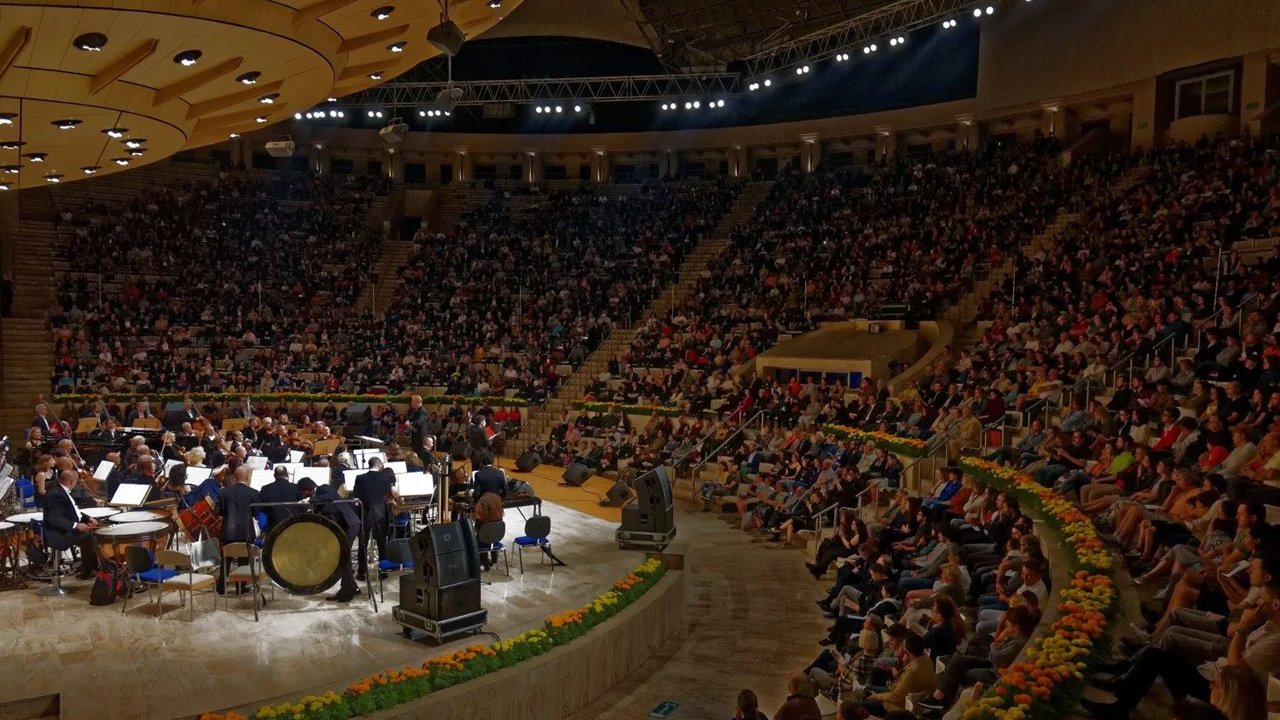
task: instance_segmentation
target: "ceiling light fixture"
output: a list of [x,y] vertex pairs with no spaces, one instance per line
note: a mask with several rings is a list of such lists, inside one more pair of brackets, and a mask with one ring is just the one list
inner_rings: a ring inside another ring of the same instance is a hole
[[0,143],[0,149],[7,150],[17,150],[26,144],[24,141],[4,141]]
[[101,166],[93,165],[95,166],[85,166],[80,169],[84,174],[89,175],[95,174],[97,172],[101,169]]
[[502,4],[502,0],[489,0],[488,7],[492,9],[499,9]]
[[124,143],[128,148],[133,149],[140,148],[145,144],[146,140],[145,138],[132,138],[125,141]]
[[128,128],[120,127],[113,127],[102,130],[101,132],[112,138],[118,139],[124,136],[129,130]]
[[82,123],[82,121],[78,119],[69,119],[62,119],[51,121],[51,124],[61,130],[68,130],[73,129]]
[[195,65],[202,55],[201,50],[184,50],[173,57],[172,61],[185,67],[189,67]]
[[6,183],[0,183],[0,191],[6,191],[10,190],[10,186]]
[[0,113],[0,125],[12,125],[14,121],[19,115],[16,113],[4,112],[6,113]]
[[90,52],[97,52],[101,51],[108,41],[107,37],[102,33],[92,32],[77,36],[73,41],[73,46],[81,51]]
[[240,134],[235,132],[231,132],[228,137],[231,139],[239,138]]
[[255,85],[261,75],[261,72],[257,71],[250,71],[237,76],[236,81],[244,85]]
[[262,104],[273,104],[278,97],[279,99],[280,93],[270,93],[260,97],[258,101]]
[[16,175],[20,173],[21,169],[20,165],[12,165],[8,165],[0,166],[0,170],[7,174]]
[[394,6],[387,5],[389,6],[381,6],[371,11],[370,15],[377,20],[381,21],[390,18],[395,9]]
[[139,148],[137,149],[130,150],[129,154],[130,156],[139,157],[145,153],[145,149]]
[[387,48],[391,53],[402,53],[407,45],[408,42],[402,41],[388,45]]
[[41,152],[31,152],[24,155],[27,158],[32,162],[37,163],[43,163],[49,154]]
[[44,177],[45,181],[51,183],[55,184],[60,182],[63,176],[60,174],[49,174]]
[[120,166],[126,166],[130,164],[130,159],[122,157],[117,158],[113,158],[113,162]]
[[264,116],[257,116],[254,121],[260,124],[268,122],[268,116],[262,115]]
[[373,73],[370,73],[368,77],[372,80],[381,80],[383,76],[383,71],[378,71]]

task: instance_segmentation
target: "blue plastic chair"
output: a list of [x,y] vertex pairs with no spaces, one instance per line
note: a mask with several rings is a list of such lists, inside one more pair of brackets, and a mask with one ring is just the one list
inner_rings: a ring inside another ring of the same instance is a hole
[[[514,543],[517,550],[520,570],[523,575],[523,564],[522,553],[525,548],[538,548],[540,552],[544,548],[550,549],[549,535],[551,527],[550,518],[544,515],[534,515],[527,519],[525,527],[525,534],[516,538]],[[540,564],[545,563],[547,553],[543,552],[540,559]]]
[[268,520],[266,512],[259,511],[261,512],[256,513],[255,518],[258,530],[258,535],[254,541],[255,545],[260,548],[263,547]]
[[504,561],[505,572],[509,577],[509,557],[506,547],[502,541],[505,536],[506,530],[505,521],[494,521],[479,524],[476,531],[476,537],[477,547],[480,553],[500,553]]
[[378,560],[379,580],[379,590],[380,600],[385,599],[383,593],[383,574],[412,570],[414,565],[408,539],[391,539],[386,545],[387,557]]
[[[150,550],[141,546],[128,546],[124,548],[125,554],[125,563],[129,571],[129,580],[146,586],[148,594],[148,602],[153,602],[153,590],[160,587],[163,582],[174,577],[179,574],[177,570],[158,567],[155,563],[155,558]],[[132,593],[126,592],[122,609],[122,613],[127,611],[129,598]],[[159,620],[158,605],[155,618]]]

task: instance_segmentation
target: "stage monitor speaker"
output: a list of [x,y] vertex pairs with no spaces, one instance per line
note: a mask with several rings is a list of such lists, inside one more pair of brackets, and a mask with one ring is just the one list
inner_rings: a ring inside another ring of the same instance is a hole
[[572,463],[563,474],[562,478],[567,485],[575,487],[581,487],[591,475],[591,470],[585,465],[578,463]]
[[464,520],[455,522],[429,525],[411,538],[410,547],[414,562],[415,575],[437,587],[445,587],[479,577],[479,567],[478,552],[473,529],[469,521]]
[[661,534],[670,531],[674,526],[673,508],[669,506],[665,508],[653,509],[638,503],[632,503],[623,508],[621,527],[623,531]]
[[631,490],[622,481],[617,481],[609,490],[603,503],[611,507],[623,507],[631,497]]
[[654,511],[673,507],[669,476],[664,466],[659,466],[652,471],[637,477],[634,483],[638,504],[643,508]]
[[517,458],[515,465],[517,471],[524,472],[530,472],[542,463],[542,458],[538,453],[531,451],[526,451]]
[[439,622],[476,612],[481,609],[481,583],[479,579],[470,580],[444,587],[439,587],[406,573],[400,576],[400,606],[411,612]]

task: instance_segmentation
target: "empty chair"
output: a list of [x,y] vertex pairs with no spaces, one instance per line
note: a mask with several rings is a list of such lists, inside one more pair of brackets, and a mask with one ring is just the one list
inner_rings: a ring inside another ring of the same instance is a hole
[[408,539],[391,539],[386,546],[387,557],[380,559],[378,563],[379,576],[379,596],[380,600],[384,599],[383,588],[384,575],[391,572],[397,572],[405,570],[411,570],[414,565]]
[[[505,536],[506,528],[504,521],[494,521],[479,524],[476,531],[476,540],[479,552],[484,553],[501,554],[504,561],[505,572],[509,577],[509,560],[506,548],[502,541]],[[496,556],[494,560],[496,565]]]
[[[254,545],[241,542],[224,544],[222,551],[222,572],[224,580],[224,586],[233,583],[243,583],[252,585],[255,621],[258,621],[259,607],[259,602],[261,598],[260,583],[263,571],[259,563],[260,549]],[[228,569],[230,560],[245,561],[233,568]],[[273,596],[274,600],[274,585],[272,585]],[[229,598],[226,605],[229,609]]]
[[[153,601],[152,589],[160,587],[163,582],[177,574],[176,571],[165,569],[157,566],[154,557],[147,547],[132,545],[124,548],[127,577],[131,583],[142,583],[147,589],[149,603]],[[127,611],[128,602],[132,592],[125,592],[122,613]]]
[[523,549],[530,548],[538,548],[541,553],[540,564],[545,563],[547,553],[542,551],[550,549],[549,536],[551,526],[550,517],[543,515],[535,515],[528,518],[525,525],[524,535],[517,537],[514,542],[517,551],[520,571],[523,575]]
[[189,620],[194,620],[194,594],[198,590],[215,586],[218,579],[212,574],[196,573],[191,557],[188,554],[169,550],[160,550],[157,554],[157,563],[162,569],[173,571],[177,574],[162,581],[160,587],[160,594],[157,600],[157,610],[161,604],[164,590],[178,590],[180,597],[180,601],[185,604],[189,595]]

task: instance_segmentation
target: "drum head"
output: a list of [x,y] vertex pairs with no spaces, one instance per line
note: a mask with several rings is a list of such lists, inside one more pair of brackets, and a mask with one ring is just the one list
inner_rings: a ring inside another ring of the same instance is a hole
[[101,507],[85,508],[81,511],[83,515],[97,519],[105,518],[122,513],[118,508]]
[[166,514],[158,512],[145,510],[121,512],[107,516],[108,521],[112,523],[130,523],[151,521],[155,521],[166,516]]
[[0,521],[0,536],[12,531],[15,531],[20,527],[16,524],[11,522]]
[[40,523],[43,519],[43,511],[36,511],[12,515],[6,518],[6,520],[16,523],[26,524],[34,521]]
[[299,595],[310,595],[325,591],[337,582],[342,572],[342,554],[346,548],[346,534],[335,522],[322,516],[309,513],[292,516],[275,526],[265,540],[263,547],[263,566],[269,577],[287,593]]
[[154,520],[115,524],[102,527],[93,532],[97,535],[112,538],[131,538],[145,538],[157,535],[166,531],[169,527],[168,523]]

